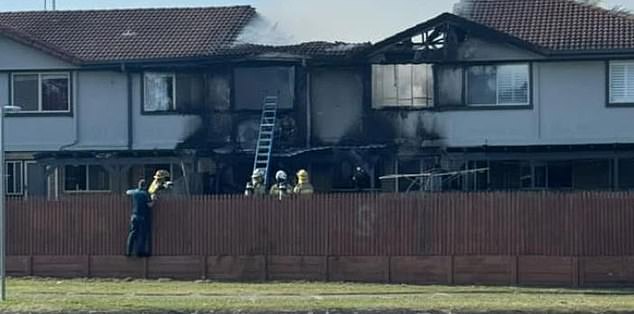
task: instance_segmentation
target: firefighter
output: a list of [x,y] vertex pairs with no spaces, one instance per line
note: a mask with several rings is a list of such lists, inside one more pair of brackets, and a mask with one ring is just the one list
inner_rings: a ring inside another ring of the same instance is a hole
[[137,189],[128,190],[125,194],[132,196],[132,203],[133,203],[130,221],[126,255],[131,257],[134,253],[137,257],[149,256],[150,252],[148,242],[150,238],[150,225],[152,200],[147,190],[147,185],[145,179],[140,179],[137,185]]
[[261,169],[255,169],[251,177],[251,181],[246,184],[245,193],[243,193],[247,196],[258,196],[266,194],[266,188],[264,184],[264,171]]
[[294,187],[293,192],[295,194],[313,194],[314,190],[312,185],[309,180],[309,175],[307,171],[303,169],[297,172],[297,178],[298,182],[296,186]]
[[154,179],[150,186],[148,190],[152,200],[156,200],[161,192],[170,189],[172,186],[172,182],[168,180],[170,177],[170,173],[166,170],[157,170],[154,176]]
[[276,183],[271,187],[270,191],[270,195],[278,197],[280,200],[291,192],[292,188],[288,185],[287,180],[287,173],[282,170],[281,170],[276,173],[275,177]]

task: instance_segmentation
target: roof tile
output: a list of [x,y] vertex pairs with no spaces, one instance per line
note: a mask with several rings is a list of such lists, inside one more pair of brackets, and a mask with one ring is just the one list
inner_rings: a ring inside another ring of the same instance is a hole
[[580,51],[634,49],[634,17],[570,0],[464,0],[458,5],[456,13],[466,18],[544,48],[554,51]]
[[255,10],[249,6],[227,7],[146,9],[77,11],[41,11],[0,13],[0,26],[27,35],[29,39],[49,48],[58,53],[89,63],[107,62],[112,61],[178,58],[204,56],[212,56],[221,50],[232,45],[238,35],[255,14]]

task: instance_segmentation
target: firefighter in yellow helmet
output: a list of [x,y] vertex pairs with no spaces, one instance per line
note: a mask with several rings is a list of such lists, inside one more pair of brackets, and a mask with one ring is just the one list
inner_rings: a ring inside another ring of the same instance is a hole
[[166,190],[172,187],[172,182],[168,180],[170,177],[170,173],[166,170],[159,170],[154,174],[154,179],[148,189],[148,193],[150,194],[152,200],[156,199],[161,191]]
[[254,170],[250,181],[246,184],[245,193],[243,193],[247,196],[258,196],[266,194],[266,187],[264,184],[264,171],[258,168]]
[[293,188],[293,193],[296,194],[312,194],[314,193],[314,189],[311,183],[310,184],[309,176],[308,172],[306,170],[302,169],[297,172],[297,179],[298,181],[297,185]]

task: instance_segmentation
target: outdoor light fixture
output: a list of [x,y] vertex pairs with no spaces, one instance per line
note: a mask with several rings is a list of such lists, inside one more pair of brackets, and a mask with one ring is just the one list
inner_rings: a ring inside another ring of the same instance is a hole
[[13,105],[0,106],[0,174],[2,174],[2,179],[0,179],[0,290],[0,301],[6,301],[6,214],[5,201],[6,195],[5,186],[6,174],[4,158],[5,150],[5,122],[4,124],[5,113],[15,113],[20,111],[21,107]]

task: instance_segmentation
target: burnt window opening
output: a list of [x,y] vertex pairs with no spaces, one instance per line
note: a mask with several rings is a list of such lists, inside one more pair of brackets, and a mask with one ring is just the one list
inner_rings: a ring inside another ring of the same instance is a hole
[[437,95],[436,100],[436,105],[442,107],[459,106],[463,105],[463,92],[464,72],[462,66],[442,65],[436,65],[435,68],[436,73],[435,76],[435,82]]
[[234,108],[237,110],[261,110],[265,97],[274,96],[278,97],[278,109],[292,109],[294,104],[295,86],[295,71],[293,67],[242,67],[234,69]]
[[372,103],[373,108],[406,107],[420,108],[431,107],[433,103],[433,73],[431,64],[390,64],[386,65],[372,65],[372,84],[373,88]]
[[144,98],[143,111],[151,113],[154,112],[179,112],[183,113],[194,112],[202,108],[204,101],[204,79],[202,74],[194,73],[175,73],[153,72],[146,72],[143,79],[144,85]]

